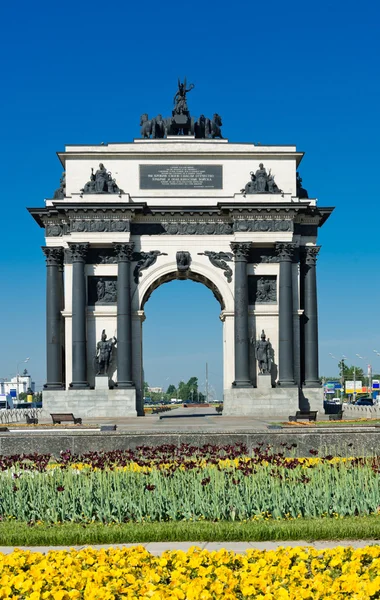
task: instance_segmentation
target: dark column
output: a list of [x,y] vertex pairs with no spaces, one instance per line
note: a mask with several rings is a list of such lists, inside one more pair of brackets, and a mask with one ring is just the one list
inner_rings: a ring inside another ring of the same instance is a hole
[[85,271],[85,259],[89,245],[88,243],[69,243],[72,260],[72,382],[69,387],[72,389],[79,389],[88,388],[89,384],[87,380],[86,337],[86,294]]
[[134,245],[133,241],[126,243],[115,243],[113,244],[118,260],[117,304],[117,366],[118,388],[124,389],[134,387],[134,383],[132,380],[132,323],[131,300],[131,261]]
[[234,320],[235,342],[235,380],[233,384],[236,388],[252,387],[249,372],[249,341],[248,318],[248,294],[247,263],[248,257],[251,246],[251,242],[232,242],[230,245],[234,255],[235,263],[234,286],[235,303]]
[[61,279],[61,272],[63,261],[63,247],[49,247],[43,246],[42,249],[45,255],[47,268],[46,293],[46,337],[47,379],[43,389],[48,390],[54,390],[63,389],[62,354],[62,317],[61,313],[63,300],[63,291]]
[[304,279],[303,292],[304,296],[303,300],[304,312],[304,357],[305,379],[305,385],[309,387],[320,387],[319,375],[318,354],[318,318],[317,295],[316,268],[317,256],[321,246],[305,246],[302,250],[302,255],[303,261],[302,268],[304,275]]
[[293,297],[292,274],[292,260],[293,254],[296,244],[292,243],[276,243],[276,250],[280,262],[279,285],[279,385],[286,387],[295,385],[294,374],[294,360],[293,343],[294,338],[293,331]]

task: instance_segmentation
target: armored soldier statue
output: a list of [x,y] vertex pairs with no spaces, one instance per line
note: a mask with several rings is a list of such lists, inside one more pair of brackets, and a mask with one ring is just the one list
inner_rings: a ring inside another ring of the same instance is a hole
[[97,344],[96,352],[95,361],[97,365],[97,371],[96,375],[107,375],[108,373],[109,366],[111,362],[113,349],[117,342],[116,337],[112,339],[107,340],[107,336],[105,331],[103,329],[101,339]]
[[264,330],[262,330],[261,339],[256,341],[255,346],[255,356],[258,363],[259,370],[260,374],[270,374],[271,371],[273,352],[272,346],[270,342],[266,340],[266,336]]

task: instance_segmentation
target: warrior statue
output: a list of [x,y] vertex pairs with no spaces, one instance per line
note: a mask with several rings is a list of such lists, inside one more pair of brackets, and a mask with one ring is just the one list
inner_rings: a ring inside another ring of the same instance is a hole
[[173,112],[173,116],[180,114],[189,115],[189,113],[186,98],[186,94],[192,90],[195,87],[194,84],[190,84],[189,88],[187,90],[186,87],[187,83],[186,78],[182,84],[178,78],[178,90],[175,95],[173,102],[175,106]]
[[107,340],[107,335],[104,329],[102,332],[101,340],[97,343],[95,361],[97,365],[97,371],[96,375],[108,375],[108,371],[112,356],[113,349],[117,342],[116,337],[112,339]]
[[255,356],[258,363],[259,370],[260,374],[270,374],[271,370],[273,355],[273,351],[272,346],[270,342],[266,340],[266,336],[264,330],[262,330],[261,339],[256,341],[255,346]]

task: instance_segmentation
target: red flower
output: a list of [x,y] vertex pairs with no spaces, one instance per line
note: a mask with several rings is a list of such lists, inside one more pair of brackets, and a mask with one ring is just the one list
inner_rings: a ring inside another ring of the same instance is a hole
[[61,485],[56,488],[58,492],[63,492],[65,488],[63,487],[65,486],[61,486]]

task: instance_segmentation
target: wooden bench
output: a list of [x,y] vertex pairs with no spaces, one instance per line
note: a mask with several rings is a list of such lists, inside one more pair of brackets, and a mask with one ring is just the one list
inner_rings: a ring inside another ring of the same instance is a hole
[[299,420],[303,420],[316,421],[317,417],[318,411],[297,411],[295,416],[293,416],[289,417],[289,421],[293,421],[297,422]]
[[73,414],[71,413],[54,413],[49,415],[52,417],[53,424],[60,424],[63,422],[72,422],[75,424],[82,424],[82,419],[80,418],[75,418]]

